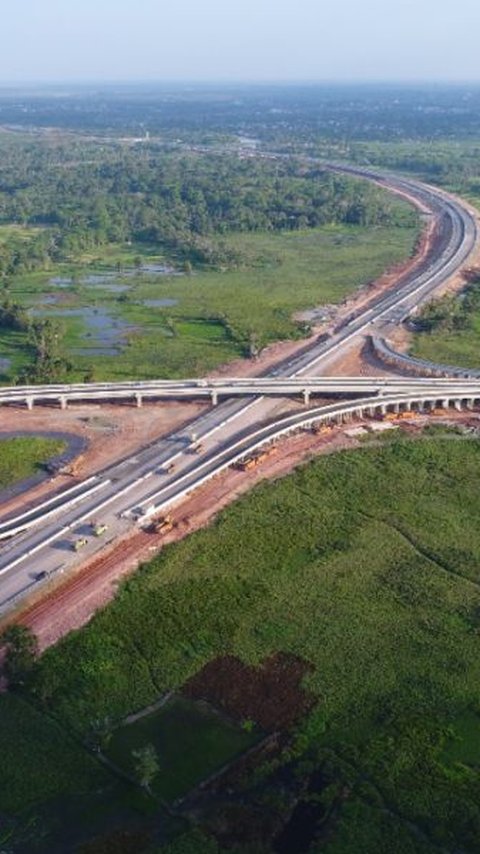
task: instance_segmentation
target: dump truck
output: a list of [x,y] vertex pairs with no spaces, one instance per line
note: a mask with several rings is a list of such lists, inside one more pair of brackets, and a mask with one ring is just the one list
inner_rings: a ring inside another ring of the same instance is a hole
[[82,537],[75,540],[72,545],[73,550],[76,552],[80,550],[88,543],[88,539],[86,537]]
[[148,528],[148,532],[154,534],[160,534],[164,535],[173,529],[174,525],[172,518],[169,516],[164,516],[154,520],[152,522]]

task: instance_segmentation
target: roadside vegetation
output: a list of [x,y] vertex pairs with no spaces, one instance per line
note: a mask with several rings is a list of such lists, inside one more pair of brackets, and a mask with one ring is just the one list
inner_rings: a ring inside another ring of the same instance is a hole
[[0,439],[0,489],[7,487],[38,472],[48,460],[65,450],[65,443],[61,441],[52,439],[32,436],[4,439]]
[[415,319],[414,324],[416,332],[413,342],[412,354],[435,362],[469,368],[480,368],[479,338],[480,334],[480,274],[476,272],[470,277],[474,279],[460,295],[446,296],[428,303]]
[[[84,627],[44,654],[14,693],[0,699],[3,776],[0,786],[0,810],[16,817],[24,832],[35,815],[47,816],[52,803],[67,790],[64,774],[55,772],[64,750],[62,738],[48,756],[49,727],[60,728],[71,752],[68,792],[88,788],[92,754],[84,747],[96,721],[109,720],[112,732],[109,750],[120,759],[125,747],[121,726],[126,715],[155,701],[162,693],[181,686],[209,662],[227,654],[257,667],[270,656],[283,652],[309,665],[303,684],[311,699],[311,710],[298,720],[283,751],[243,780],[241,817],[225,795],[202,814],[204,832],[217,834],[218,849],[209,842],[205,850],[223,850],[221,824],[238,834],[241,826],[252,826],[257,837],[244,843],[268,846],[264,833],[289,834],[284,817],[309,800],[318,804],[307,849],[336,852],[367,851],[434,852],[440,847],[475,852],[480,831],[480,759],[477,752],[480,717],[476,687],[480,674],[478,639],[480,540],[480,446],[477,441],[448,441],[431,438],[416,442],[399,438],[380,448],[366,448],[309,463],[278,483],[262,485],[222,513],[216,523],[164,551],[122,585],[116,600]],[[15,708],[27,710],[47,730],[33,737]],[[52,782],[46,794],[39,776],[27,773],[26,763],[41,762],[43,771]],[[120,782],[111,780],[97,791],[97,802],[113,797]],[[155,742],[155,728],[146,718],[143,742]],[[162,779],[161,734],[155,747]],[[105,781],[107,769],[95,769]]]

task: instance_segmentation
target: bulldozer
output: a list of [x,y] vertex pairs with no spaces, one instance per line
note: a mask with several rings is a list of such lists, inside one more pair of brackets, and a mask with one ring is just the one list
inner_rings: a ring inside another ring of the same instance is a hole
[[173,529],[174,525],[173,521],[171,516],[162,516],[157,519],[153,520],[147,529],[148,533],[165,535]]

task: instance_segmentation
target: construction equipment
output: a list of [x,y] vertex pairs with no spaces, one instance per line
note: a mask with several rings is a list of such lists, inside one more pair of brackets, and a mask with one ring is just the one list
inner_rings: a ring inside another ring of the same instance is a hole
[[91,523],[92,531],[93,535],[97,537],[101,536],[107,531],[108,527],[106,524],[93,522]]
[[333,428],[332,426],[324,423],[314,423],[311,428],[313,433],[316,435],[321,435],[326,434],[332,432]]
[[58,468],[56,471],[57,474],[66,475],[73,477],[77,476],[85,455],[81,454],[70,462]]
[[154,534],[160,534],[164,535],[173,529],[174,525],[173,521],[171,516],[162,516],[152,522],[148,528],[148,532]]
[[75,552],[77,552],[83,548],[88,542],[88,540],[86,537],[82,537],[77,539],[73,542],[72,547]]
[[273,454],[277,452],[277,447],[273,444],[271,447],[253,454],[238,461],[234,466],[241,471],[248,471],[256,467],[267,459]]

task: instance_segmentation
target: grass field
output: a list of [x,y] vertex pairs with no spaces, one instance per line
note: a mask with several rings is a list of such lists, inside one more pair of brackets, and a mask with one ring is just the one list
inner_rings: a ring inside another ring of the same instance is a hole
[[[196,271],[192,276],[144,274],[124,279],[120,276],[94,286],[82,284],[82,277],[133,263],[138,247],[106,247],[102,257],[84,256],[76,266],[63,265],[51,271],[18,276],[12,286],[12,298],[46,315],[56,317],[58,312],[90,308],[97,312],[97,329],[93,331],[87,317],[57,316],[64,328],[66,349],[74,364],[74,377],[80,378],[92,364],[99,380],[158,376],[173,377],[188,374],[200,374],[239,355],[247,355],[251,338],[261,347],[275,340],[302,336],[299,325],[291,319],[294,311],[328,303],[337,303],[360,286],[380,275],[387,267],[411,255],[417,234],[416,227],[366,228],[343,226],[330,226],[307,231],[272,234],[240,234],[224,238],[245,258],[242,269],[223,271]],[[12,377],[30,358],[25,335],[1,331],[0,354],[12,362],[3,372],[5,378]],[[76,276],[72,285],[63,288],[49,282],[52,277],[70,277]],[[98,352],[107,337],[119,351],[115,354]],[[144,249],[145,263],[161,260]],[[128,288],[118,293],[109,287],[117,282]],[[168,301],[164,306],[144,304],[153,300]],[[98,319],[102,313],[105,317],[104,329],[98,329]]]
[[65,443],[61,441],[33,436],[8,439],[0,441],[0,488],[4,488],[18,481],[28,477],[36,473],[42,465],[52,457],[62,452],[65,447]]
[[[260,486],[222,513],[216,524],[167,549],[122,586],[116,600],[81,630],[45,654],[29,691],[34,707],[81,740],[93,721],[108,714],[114,722],[152,701],[159,693],[178,686],[217,655],[232,654],[257,665],[273,652],[286,651],[309,661],[313,668],[305,683],[318,702],[297,730],[290,758],[306,773],[320,767],[327,780],[320,797],[332,817],[331,834],[321,850],[328,854],[397,852],[476,851],[480,830],[479,684],[480,546],[480,443],[429,438],[418,442],[398,438],[379,448],[368,447],[312,462],[285,479]],[[25,797],[30,802],[43,798],[38,778],[32,777],[26,793],[0,785],[0,811],[20,809]],[[21,728],[15,729],[4,763],[4,782],[8,779]],[[38,738],[28,762],[46,749]]]
[[472,317],[471,328],[450,332],[443,330],[434,331],[430,333],[419,333],[415,335],[411,351],[413,355],[436,362],[470,368],[480,369],[480,312]]

